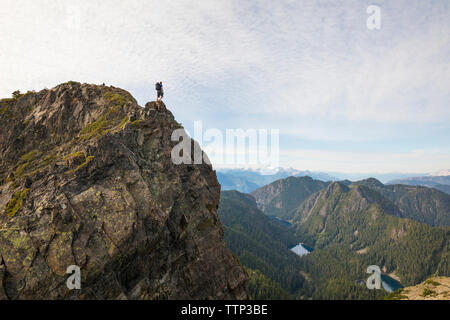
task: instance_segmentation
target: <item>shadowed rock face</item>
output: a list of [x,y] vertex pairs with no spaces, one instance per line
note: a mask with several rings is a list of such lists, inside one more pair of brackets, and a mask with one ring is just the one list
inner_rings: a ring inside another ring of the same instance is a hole
[[[171,160],[171,151],[176,142],[170,141],[173,130],[181,127],[162,102],[152,102],[141,108],[129,93],[118,88],[69,82],[52,89],[24,95],[16,99],[1,100],[0,105],[0,299],[246,299],[246,273],[223,242],[223,227],[218,219],[217,210],[220,194],[220,186],[210,165],[174,165]],[[69,290],[66,285],[66,268],[75,264],[81,268],[81,290]]]

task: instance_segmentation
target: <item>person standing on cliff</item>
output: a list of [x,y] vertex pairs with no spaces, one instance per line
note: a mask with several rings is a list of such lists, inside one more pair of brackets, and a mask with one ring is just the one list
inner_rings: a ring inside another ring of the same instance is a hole
[[162,81],[155,83],[155,88],[157,92],[157,101],[162,100],[164,93]]

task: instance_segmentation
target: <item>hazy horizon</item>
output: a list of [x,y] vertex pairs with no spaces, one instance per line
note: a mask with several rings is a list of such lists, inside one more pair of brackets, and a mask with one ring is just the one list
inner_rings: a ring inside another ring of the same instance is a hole
[[[430,173],[398,172],[343,172],[321,171],[315,171],[306,169],[288,168],[279,168],[285,170],[290,170],[290,169],[304,173],[305,172],[309,172],[313,175],[324,174],[334,178],[338,180],[346,180],[355,181],[370,178],[375,178],[383,183],[387,183],[394,180],[401,179],[416,177],[431,176],[435,173]],[[250,171],[258,172],[258,169],[244,168],[245,167],[239,168],[214,167],[215,171],[226,173],[234,172],[252,170]],[[328,179],[326,179],[320,179],[324,181]]]

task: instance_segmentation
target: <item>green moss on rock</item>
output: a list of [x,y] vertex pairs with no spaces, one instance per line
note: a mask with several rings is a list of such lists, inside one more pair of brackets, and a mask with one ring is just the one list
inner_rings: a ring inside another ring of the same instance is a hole
[[34,151],[29,152],[26,154],[25,154],[21,157],[21,161],[24,162],[29,162],[34,160],[37,154],[36,150],[32,150]]
[[77,152],[75,152],[64,157],[63,158],[64,161],[68,161],[72,159],[82,158],[85,159],[85,156],[83,152],[79,151]]
[[122,120],[120,124],[120,128],[123,129],[127,122],[129,122],[129,117],[127,116],[125,116]]
[[101,117],[100,119],[92,123],[87,125],[86,127],[81,130],[80,134],[80,138],[83,140],[88,140],[95,136],[99,136],[106,128],[109,124],[105,117]]
[[78,166],[75,170],[75,172],[84,167],[85,166],[94,159],[94,156],[88,156],[85,161],[86,162],[84,162]]
[[22,208],[23,204],[27,197],[29,189],[24,189],[16,192],[14,194],[10,201],[8,203],[6,207],[6,214],[10,217],[14,217],[18,211]]
[[[9,107],[8,106],[4,106],[0,108],[0,115],[2,115],[6,114],[7,110],[8,112]],[[3,100],[0,100],[1,103],[4,99],[1,99]]]
[[31,163],[27,162],[21,165],[15,170],[14,175],[15,178],[21,177],[29,166],[30,164]]
[[108,92],[104,94],[104,97],[111,103],[112,103],[121,107],[124,105],[126,100],[125,99],[121,94],[117,93]]

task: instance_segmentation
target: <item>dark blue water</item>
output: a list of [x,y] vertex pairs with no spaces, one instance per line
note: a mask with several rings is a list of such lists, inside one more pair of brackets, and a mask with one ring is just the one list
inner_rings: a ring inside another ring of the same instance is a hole
[[392,278],[386,275],[382,274],[381,276],[382,284],[383,287],[386,291],[391,292],[395,291],[403,287],[400,282],[399,282]]

